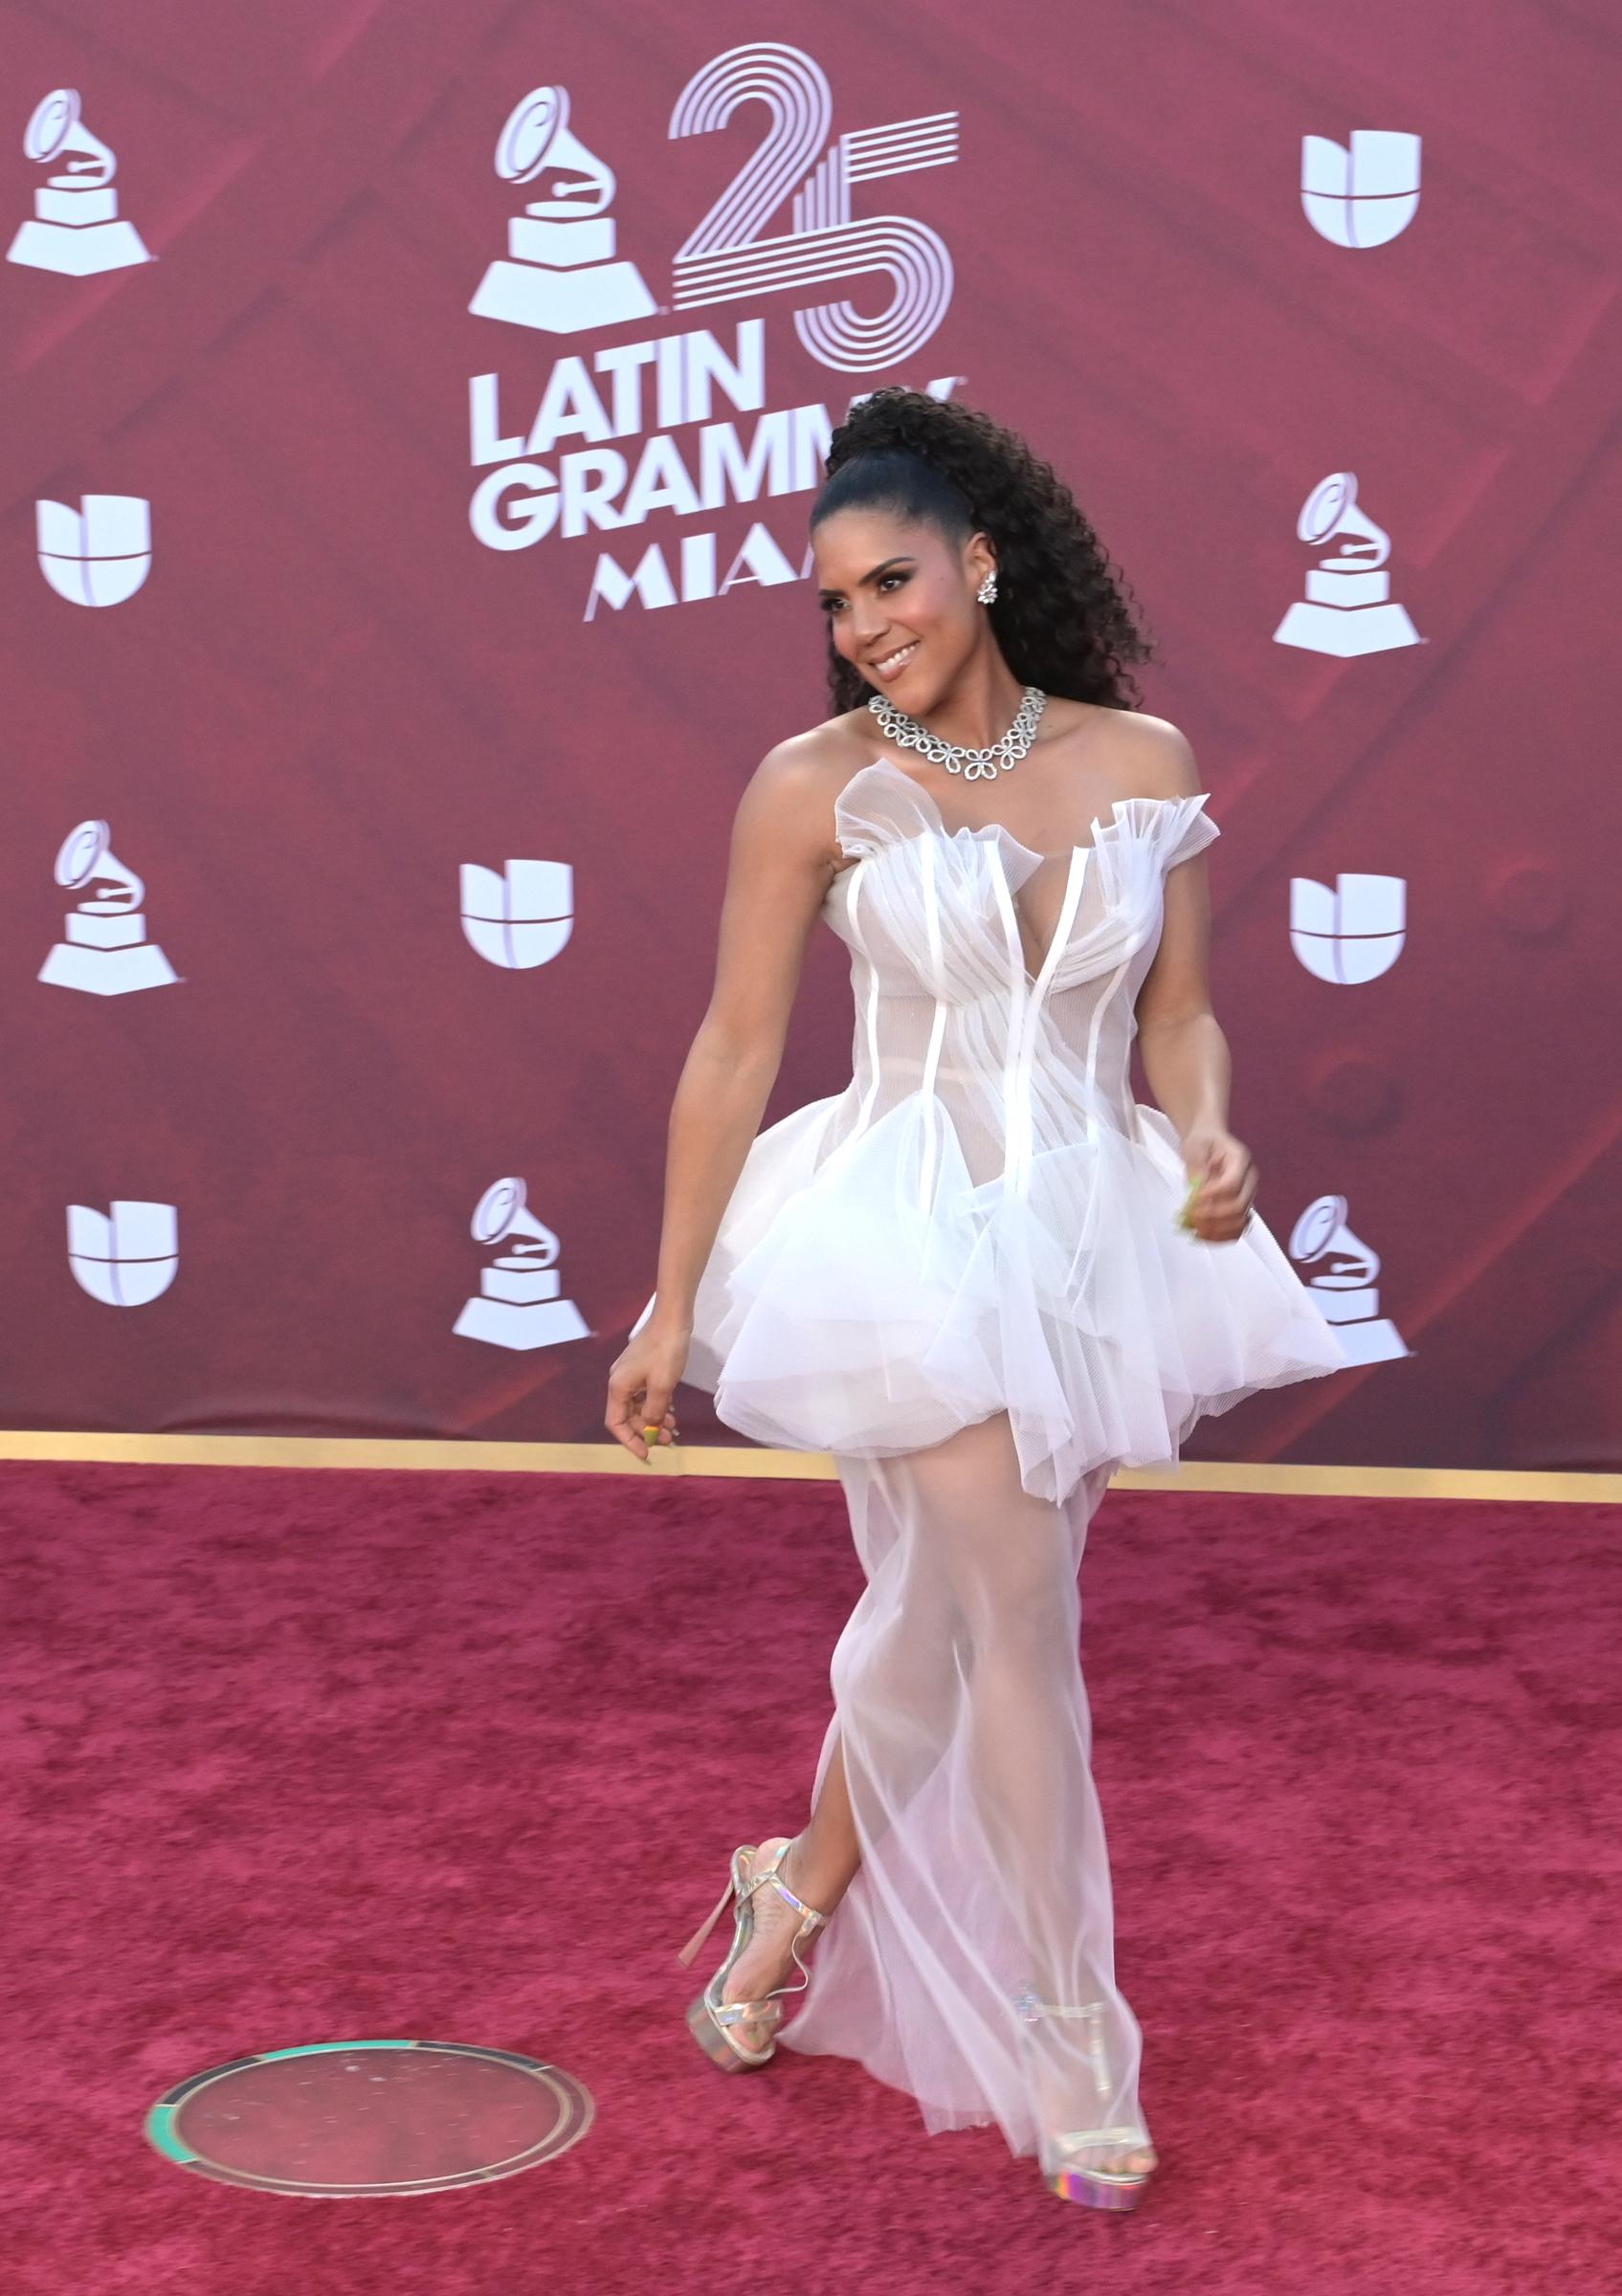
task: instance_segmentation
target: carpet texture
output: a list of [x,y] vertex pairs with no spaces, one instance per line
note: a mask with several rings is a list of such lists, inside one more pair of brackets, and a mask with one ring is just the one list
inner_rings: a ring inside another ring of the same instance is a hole
[[[0,2276],[10,2296],[277,2296],[710,2291],[746,2277],[789,2291],[1027,2291],[1040,2280],[1124,2296],[1524,2296],[1614,2284],[1622,2197],[1616,2063],[1622,2034],[1619,1509],[1112,1492],[1093,1524],[1082,1583],[1097,1766],[1115,1866],[1121,1978],[1145,2031],[1144,2103],[1166,2166],[1137,2216],[1112,2219],[1053,2199],[991,2128],[926,2137],[912,2101],[841,2060],[794,2060],[723,2079],[692,2043],[681,2014],[731,1934],[723,1922],[690,1973],[674,1955],[721,1888],[734,1843],[798,1827],[827,1712],[827,1659],[860,1584],[836,1484],[670,1477],[4,1465],[3,1709],[7,1930]],[[336,2202],[263,2196],[205,2183],[160,2160],[141,2135],[148,2105],[186,2074],[258,2049],[381,2035],[480,2042],[557,2062],[593,2092],[594,2127],[558,2161],[499,2184],[440,2196]]]

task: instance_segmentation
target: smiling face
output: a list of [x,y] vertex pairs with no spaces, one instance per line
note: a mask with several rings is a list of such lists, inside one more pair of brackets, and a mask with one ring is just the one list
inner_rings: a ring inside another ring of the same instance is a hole
[[921,718],[949,691],[987,629],[975,593],[995,562],[984,536],[975,534],[959,549],[932,523],[908,521],[882,511],[850,509],[834,512],[814,528],[812,543],[819,602],[827,615],[834,647],[877,692],[895,696],[900,709]]

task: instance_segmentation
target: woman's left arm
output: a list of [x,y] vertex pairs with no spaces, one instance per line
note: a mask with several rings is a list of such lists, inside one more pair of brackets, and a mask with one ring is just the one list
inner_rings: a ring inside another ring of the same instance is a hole
[[[1210,890],[1207,855],[1203,850],[1170,866],[1165,873],[1163,928],[1160,944],[1136,1004],[1139,1052],[1151,1092],[1179,1135],[1186,1171],[1201,1183],[1187,1216],[1193,1232],[1207,1242],[1233,1241],[1246,1227],[1256,1184],[1255,1159],[1229,1128],[1231,1060],[1229,1045],[1211,1008],[1209,978]],[[1150,719],[1144,725],[1156,735],[1157,795],[1197,795],[1201,786],[1194,754],[1185,738],[1165,720]]]

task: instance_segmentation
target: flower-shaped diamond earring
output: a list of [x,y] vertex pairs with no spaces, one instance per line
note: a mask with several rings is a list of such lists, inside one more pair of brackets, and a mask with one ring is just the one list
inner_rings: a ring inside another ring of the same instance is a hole
[[988,605],[993,602],[997,594],[997,579],[994,569],[985,579],[976,594],[978,602]]

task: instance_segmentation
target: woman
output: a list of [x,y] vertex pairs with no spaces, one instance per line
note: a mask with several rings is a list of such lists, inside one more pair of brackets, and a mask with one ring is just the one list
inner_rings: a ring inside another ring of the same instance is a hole
[[[767,1443],[833,1452],[867,1583],[832,1656],[833,1702],[804,1831],[739,1846],[721,1901],[679,1957],[690,1962],[730,1898],[735,1938],[688,2021],[719,2065],[760,2066],[783,2046],[850,2056],[918,2099],[929,2130],[994,2120],[1061,2197],[1130,2208],[1157,2162],[1137,2095],[1141,2030],[1114,1980],[1110,1876],[1091,1767],[1078,1580],[1087,1525],[1117,1465],[1173,1461],[1194,1422],[1258,1389],[1328,1373],[1348,1359],[1253,1206],[1255,1163],[1228,1127],[1230,1053],[1208,999],[1206,845],[1216,836],[1189,745],[1170,723],[1136,712],[1123,664],[1149,656],[1095,534],[1054,472],[981,412],[896,387],[861,400],[834,435],[811,525],[835,714],[764,758],[736,811],[713,994],[674,1096],[656,1288],[611,1374],[606,1425],[638,1458],[678,1434],[671,1396],[681,1378],[713,1391],[722,1421]],[[851,1085],[760,1133],[810,933],[819,916],[851,947],[856,1025]],[[1157,1109],[1133,1102],[1128,1061],[1134,1034]],[[783,1996],[806,1996],[780,2035]]]

